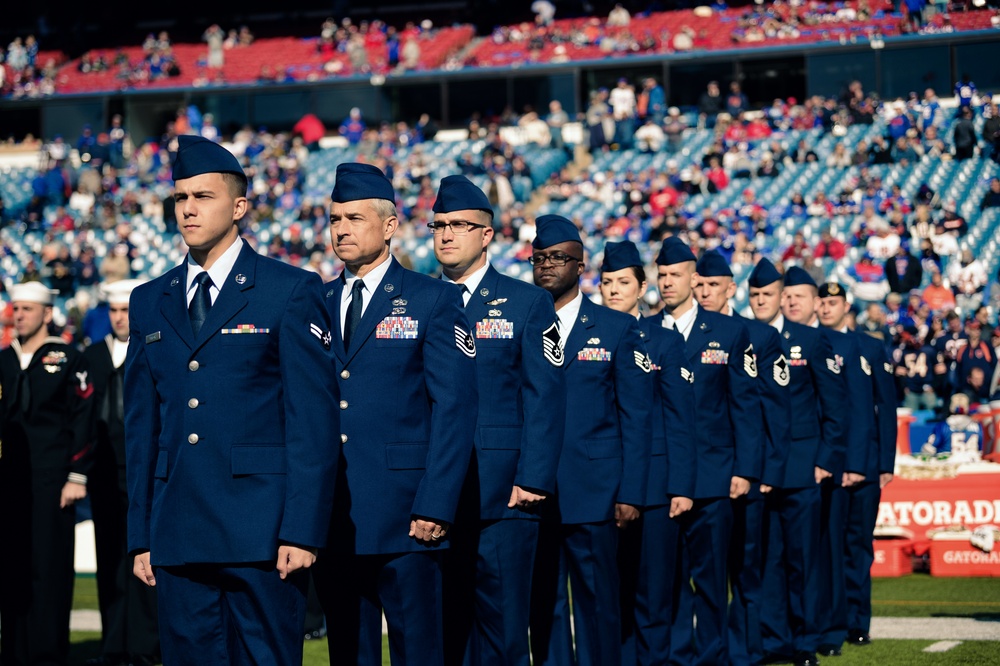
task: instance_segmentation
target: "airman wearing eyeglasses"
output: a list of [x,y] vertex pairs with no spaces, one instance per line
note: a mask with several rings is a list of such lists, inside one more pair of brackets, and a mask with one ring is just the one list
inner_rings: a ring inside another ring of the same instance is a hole
[[[535,283],[553,295],[560,329],[560,353],[567,390],[565,429],[556,482],[556,501],[544,508],[535,566],[530,623],[534,664],[597,664],[615,666],[621,664],[621,636],[617,550],[619,529],[628,529],[646,503],[652,430],[653,382],[651,365],[635,317],[593,303],[581,293],[578,280],[583,271],[584,248],[578,229],[567,219],[553,214],[538,217],[532,262]],[[575,628],[570,630],[567,582],[572,585]]]
[[480,398],[474,452],[452,532],[452,549],[446,556],[444,573],[445,597],[446,664],[529,664],[527,608],[530,602],[531,576],[539,528],[538,510],[555,491],[556,473],[564,430],[565,386],[553,300],[545,290],[501,274],[489,263],[488,248],[494,234],[492,224],[493,211],[484,192],[462,175],[442,178],[429,225],[433,233],[435,255],[442,266],[444,280],[462,287],[466,313],[476,339],[476,362]]

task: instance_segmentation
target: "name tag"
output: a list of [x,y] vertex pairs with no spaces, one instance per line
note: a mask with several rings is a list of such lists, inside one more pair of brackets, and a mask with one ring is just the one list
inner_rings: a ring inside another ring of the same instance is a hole
[[149,344],[157,342],[161,340],[161,334],[160,330],[145,336],[145,340],[146,344]]
[[583,348],[578,353],[577,359],[581,361],[588,361],[611,362],[611,354],[612,353],[603,348]]
[[375,334],[377,339],[417,340],[418,336],[418,328],[419,322],[409,317],[394,317],[390,316],[385,318],[377,325]]
[[476,322],[476,337],[480,339],[512,339],[514,326],[513,322],[503,319],[489,318]]

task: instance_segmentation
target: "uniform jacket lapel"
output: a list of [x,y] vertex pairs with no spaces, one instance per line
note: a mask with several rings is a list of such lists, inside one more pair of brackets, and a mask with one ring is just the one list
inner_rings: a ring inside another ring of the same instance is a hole
[[345,360],[349,362],[354,357],[382,320],[391,313],[391,301],[404,295],[404,272],[402,266],[390,256],[391,263],[382,282],[376,288],[351,341],[350,347],[347,351]]
[[487,317],[490,309],[488,302],[492,301],[499,297],[498,288],[499,274],[491,265],[485,274],[478,287],[477,292],[472,294],[466,309],[467,318],[472,326],[477,322]]
[[698,354],[706,345],[709,334],[712,330],[711,325],[703,321],[702,314],[702,310],[699,308],[687,340],[686,347],[687,355],[689,363],[694,363],[697,359]]
[[345,353],[343,341],[343,333],[340,321],[341,302],[345,283],[343,274],[328,284],[327,296],[328,306],[331,313],[331,324],[333,339],[333,351],[342,364],[345,360]]
[[565,344],[566,367],[576,360],[579,351],[587,345],[587,340],[591,337],[590,331],[595,325],[595,318],[594,314],[597,306],[584,295],[576,321]]
[[186,261],[163,276],[163,299],[161,303],[161,314],[168,323],[175,331],[183,342],[190,348],[194,346],[194,337],[188,313],[186,294]]
[[257,255],[249,245],[244,243],[239,255],[224,284],[220,286],[220,291],[202,326],[198,335],[195,339],[195,349],[203,346],[222,326],[248,305],[248,300],[243,292],[253,287],[254,281]]

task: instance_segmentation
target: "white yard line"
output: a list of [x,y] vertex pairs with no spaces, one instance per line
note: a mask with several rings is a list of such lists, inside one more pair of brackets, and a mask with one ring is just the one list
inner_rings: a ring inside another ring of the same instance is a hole
[[932,653],[939,653],[946,652],[959,645],[963,642],[961,641],[955,641],[947,640],[945,641],[939,641],[923,649],[923,652]]
[[957,617],[919,618],[873,617],[870,633],[873,639],[980,640],[989,640],[1000,641],[1000,622]]

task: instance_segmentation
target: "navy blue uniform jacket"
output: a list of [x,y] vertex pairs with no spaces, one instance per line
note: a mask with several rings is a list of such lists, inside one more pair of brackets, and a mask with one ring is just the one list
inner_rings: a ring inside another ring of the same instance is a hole
[[855,333],[865,365],[864,369],[873,382],[875,393],[877,444],[876,460],[871,462],[864,472],[867,480],[874,481],[877,474],[886,473],[893,473],[896,453],[897,426],[896,409],[897,404],[895,382],[892,365],[881,341],[865,333],[856,331]]
[[778,488],[783,483],[791,433],[791,396],[788,388],[790,380],[790,369],[781,345],[781,339],[776,328],[753,319],[741,319],[747,326],[757,363],[763,422],[766,430],[764,441],[763,466],[760,482]]
[[333,346],[337,361],[343,446],[329,547],[361,555],[405,553],[426,548],[408,536],[410,521],[416,517],[452,523],[473,447],[479,401],[475,361],[476,348],[463,307],[460,290],[444,281],[407,270],[390,257],[391,264],[368,305],[348,348],[345,352],[340,325],[343,279],[327,284],[326,302],[333,325]]
[[668,504],[672,496],[692,498],[694,493],[696,462],[694,426],[694,375],[684,359],[685,341],[679,333],[664,328],[648,318],[639,319],[640,332],[650,359],[656,399],[652,422],[652,438],[646,508]]
[[[699,420],[696,424],[698,462],[694,497],[701,499],[729,497],[732,477],[737,476],[752,480],[761,479],[763,442],[756,362],[746,327],[741,319],[718,314],[699,307],[686,343],[686,360],[694,375],[695,415]],[[653,317],[654,322],[662,327],[663,312]]]
[[785,477],[780,487],[794,489],[815,486],[815,466],[831,472],[838,481],[844,467],[847,430],[847,420],[850,416],[846,383],[826,335],[821,330],[798,324],[785,319],[781,336],[783,349],[791,368],[790,389],[792,409],[791,440],[786,464]]
[[830,329],[822,329],[829,339],[842,374],[846,383],[850,402],[850,419],[848,419],[847,443],[843,471],[864,474],[871,481],[877,468],[878,450],[878,437],[875,420],[876,392],[871,376],[871,370],[867,360],[862,357],[860,350],[860,342],[857,336]]
[[128,551],[150,550],[152,565],[274,561],[280,541],[302,546],[319,547],[326,542],[339,444],[335,381],[329,369],[333,362],[321,281],[316,275],[258,255],[245,243],[198,336],[193,335],[187,311],[185,264],[134,290],[130,300],[130,334],[125,373],[125,427],[129,494]]
[[565,426],[565,383],[562,354],[552,354],[558,341],[555,310],[551,295],[543,289],[500,274],[491,265],[464,309],[476,337],[479,407],[475,441],[476,464],[470,472],[469,485],[472,498],[478,497],[479,518],[484,520],[537,517],[507,506],[514,485],[550,494],[555,493],[556,475]]
[[642,507],[646,504],[649,469],[653,385],[650,365],[635,317],[594,304],[584,295],[577,319],[565,343],[564,373],[566,378],[567,398],[565,435],[557,475],[557,495],[560,521],[565,524],[597,523],[613,519],[616,502]]

